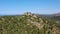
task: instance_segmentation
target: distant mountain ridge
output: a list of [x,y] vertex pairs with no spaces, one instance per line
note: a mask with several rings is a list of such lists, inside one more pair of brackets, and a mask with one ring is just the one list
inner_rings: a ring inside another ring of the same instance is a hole
[[[23,14],[26,14],[27,13],[35,15],[39,17],[48,18],[55,20],[56,20],[60,21],[60,13],[51,14],[45,15],[47,14],[37,14],[29,12],[27,12]],[[1,15],[0,13],[0,16],[20,16],[18,15]]]
[[40,14],[35,14],[36,16],[41,17],[42,15],[43,18],[47,18],[60,21],[60,13],[55,13],[57,14],[52,14],[46,15],[42,14],[44,15]]
[[60,13],[57,13],[54,15],[59,16],[60,16]]

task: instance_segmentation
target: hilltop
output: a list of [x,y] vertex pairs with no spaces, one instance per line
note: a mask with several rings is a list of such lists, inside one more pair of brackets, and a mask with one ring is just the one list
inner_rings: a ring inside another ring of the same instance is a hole
[[49,18],[47,18],[43,16],[39,16],[35,14],[28,12],[21,15],[15,16],[1,16],[0,19],[0,34],[60,34],[60,22],[55,22],[57,21],[52,20]]

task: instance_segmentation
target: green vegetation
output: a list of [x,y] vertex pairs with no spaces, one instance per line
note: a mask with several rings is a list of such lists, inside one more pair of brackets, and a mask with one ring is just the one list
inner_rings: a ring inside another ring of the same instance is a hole
[[[56,21],[53,21],[47,18],[48,19],[45,19],[38,17],[35,16],[35,17],[32,15],[23,15],[19,16],[1,16],[0,19],[0,34],[60,34],[60,23],[56,23]],[[40,26],[39,28],[35,25],[34,24],[35,21],[37,23],[41,25],[38,25],[43,27],[41,28]],[[30,22],[31,20],[33,23],[33,24]],[[30,21],[26,20],[29,19],[30,19]],[[42,29],[39,29],[40,28]]]

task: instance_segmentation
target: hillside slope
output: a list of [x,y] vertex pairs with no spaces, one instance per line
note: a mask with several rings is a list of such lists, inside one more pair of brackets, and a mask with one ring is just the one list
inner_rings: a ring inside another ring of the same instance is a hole
[[20,16],[1,16],[0,19],[0,34],[60,34],[60,23],[56,23],[56,22],[46,18],[44,19],[41,17],[37,17],[36,15],[29,13],[25,13],[27,14],[24,14]]

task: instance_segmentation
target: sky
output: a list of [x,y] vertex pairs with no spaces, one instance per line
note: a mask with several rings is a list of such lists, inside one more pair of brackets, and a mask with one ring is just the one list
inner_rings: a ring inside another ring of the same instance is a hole
[[0,0],[0,15],[11,15],[22,14],[26,12],[28,12],[40,14],[48,14],[59,13],[60,11],[60,0]]

